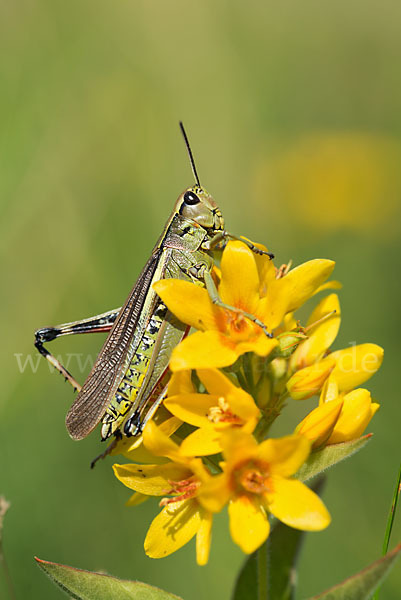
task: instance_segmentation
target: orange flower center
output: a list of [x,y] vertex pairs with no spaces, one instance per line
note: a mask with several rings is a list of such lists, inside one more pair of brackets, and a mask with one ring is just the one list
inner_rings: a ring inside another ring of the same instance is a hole
[[246,464],[236,471],[235,476],[237,487],[241,487],[243,491],[253,494],[257,494],[259,495],[272,492],[272,484],[268,464],[256,463],[251,462]]
[[193,476],[187,479],[178,481],[173,481],[169,480],[168,482],[171,486],[171,490],[166,493],[173,495],[174,493],[174,498],[164,498],[160,501],[159,506],[165,506],[172,503],[192,498],[195,496],[200,485],[200,481]]
[[235,343],[243,341],[253,340],[260,335],[261,329],[248,318],[242,314],[227,310],[224,311],[224,321],[220,323],[220,330]]
[[227,423],[236,424],[240,425],[243,422],[241,418],[232,412],[228,403],[224,397],[220,397],[218,400],[218,405],[210,408],[207,415],[208,419],[213,423],[217,424],[222,422]]

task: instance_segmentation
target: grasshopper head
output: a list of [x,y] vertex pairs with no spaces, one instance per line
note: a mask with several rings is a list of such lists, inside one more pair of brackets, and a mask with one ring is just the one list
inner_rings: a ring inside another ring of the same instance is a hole
[[202,227],[208,230],[212,230],[212,234],[216,233],[224,229],[224,220],[220,210],[210,194],[201,185],[195,185],[186,189],[180,196],[177,201],[176,208],[177,212],[184,217],[192,220]]

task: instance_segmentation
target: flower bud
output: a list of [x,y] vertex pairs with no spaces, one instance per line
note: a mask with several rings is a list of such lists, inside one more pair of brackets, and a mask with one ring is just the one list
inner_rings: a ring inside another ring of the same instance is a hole
[[344,396],[344,401],[342,410],[339,418],[328,441],[329,444],[333,444],[352,440],[361,436],[375,413],[376,413],[380,406],[378,403],[372,402],[370,393],[368,390],[360,388],[352,391]]
[[272,360],[270,364],[270,370],[273,381],[277,381],[283,378],[284,376],[287,372],[287,363],[285,359],[281,357],[277,357]]
[[315,364],[300,370],[294,373],[287,383],[287,388],[292,398],[296,400],[301,400],[309,398],[318,393],[335,366],[335,361],[329,359],[325,359]]
[[312,442],[312,448],[317,448],[326,443],[332,433],[336,423],[340,415],[343,404],[343,399],[338,399],[326,403],[319,406],[310,412],[299,424],[295,429],[295,433],[303,435]]
[[288,331],[290,332],[285,332],[277,336],[277,341],[280,343],[276,351],[279,356],[286,358],[290,357],[297,348],[302,340],[306,339],[305,334],[299,332],[293,331]]

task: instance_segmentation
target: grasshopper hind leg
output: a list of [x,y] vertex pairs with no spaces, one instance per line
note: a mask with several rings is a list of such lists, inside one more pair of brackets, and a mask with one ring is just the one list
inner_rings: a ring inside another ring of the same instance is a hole
[[85,333],[109,332],[120,310],[116,309],[83,320],[71,322],[52,327],[41,328],[35,332],[35,338],[34,345],[39,352],[73,387],[76,391],[80,391],[81,386],[56,357],[51,354],[43,344],[53,341],[61,336]]

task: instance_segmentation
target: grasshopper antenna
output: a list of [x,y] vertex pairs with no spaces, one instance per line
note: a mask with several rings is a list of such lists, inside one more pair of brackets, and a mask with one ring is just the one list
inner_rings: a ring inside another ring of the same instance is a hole
[[182,122],[180,121],[179,123],[181,131],[183,135],[187,149],[194,177],[199,187],[201,187],[195,164],[195,163],[191,149],[185,130]]

